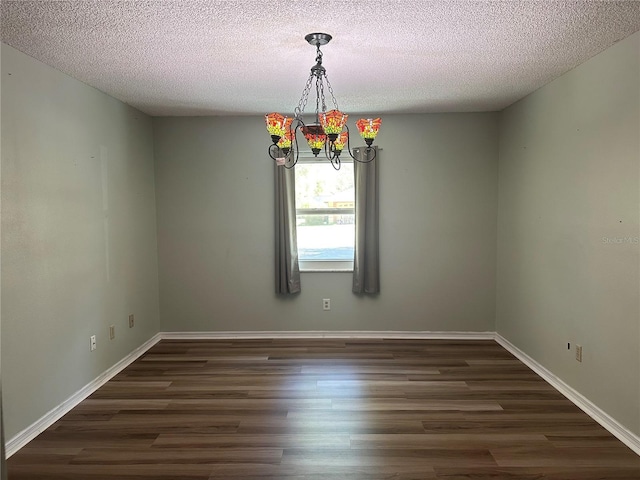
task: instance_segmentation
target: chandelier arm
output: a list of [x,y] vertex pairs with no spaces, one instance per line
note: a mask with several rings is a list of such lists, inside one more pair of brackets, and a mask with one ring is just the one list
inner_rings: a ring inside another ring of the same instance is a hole
[[285,161],[283,165],[285,168],[290,169],[294,167],[296,162],[293,162],[293,164],[289,165],[286,163],[289,162],[289,164],[294,157],[293,152],[293,141],[289,151],[285,156]]
[[338,158],[340,156],[335,153],[335,147],[333,147],[333,142],[327,139],[324,146],[325,155],[326,159],[333,163],[334,159]]
[[[289,167],[286,162],[292,158],[293,156],[291,150],[289,153],[284,156],[285,160],[285,162],[281,165],[288,169],[294,168],[297,162],[297,156],[295,157],[295,161]],[[278,145],[273,144],[271,146],[270,144],[268,151],[269,155],[273,160],[277,162],[278,158],[279,157],[275,157],[272,153],[272,147],[275,147],[277,152],[279,149]]]
[[332,161],[331,155],[330,152],[330,142],[328,141],[326,141],[324,145],[324,149],[325,157],[327,160]]
[[335,150],[333,143],[329,141],[325,143],[325,156],[330,162],[332,166],[335,170],[340,170],[341,166],[341,161],[339,155]]
[[347,151],[350,156],[354,161],[358,161],[352,153],[352,151],[350,145],[350,139],[351,137],[348,125],[344,124],[346,125],[344,126],[347,132]]
[[274,144],[270,144],[268,148],[268,153],[271,158],[275,161],[277,161],[277,157],[275,157],[272,153],[272,147],[276,147],[276,151],[278,150],[278,146]]
[[[299,157],[299,145],[298,141],[297,132],[304,126],[304,122],[300,119],[298,119],[296,126],[291,136],[292,138],[292,146],[289,155],[293,163],[289,166],[285,165],[286,168],[290,169],[294,167],[298,163]],[[295,155],[294,152],[294,144],[295,146]]]
[[[294,156],[292,149],[291,149],[285,158],[286,158],[285,162],[283,165],[285,168],[290,169],[294,168],[297,163],[298,157],[297,159],[297,155]],[[287,161],[292,161],[291,165],[287,165]]]

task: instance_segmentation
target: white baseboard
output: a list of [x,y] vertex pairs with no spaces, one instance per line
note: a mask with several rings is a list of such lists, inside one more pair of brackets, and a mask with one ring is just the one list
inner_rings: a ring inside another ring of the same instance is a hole
[[124,358],[82,388],[60,404],[48,412],[38,420],[23,430],[7,441],[6,446],[6,457],[9,458],[37,436],[52,425],[81,402],[147,351],[161,339],[161,334],[156,335],[133,351]]
[[387,338],[392,339],[446,339],[453,340],[457,339],[464,340],[493,340],[495,336],[494,332],[442,332],[420,331],[227,331],[223,332],[161,332],[162,339],[174,340],[221,339],[267,339],[272,338],[276,339],[295,338],[317,338],[340,339],[348,338],[379,339]]
[[389,338],[398,339],[437,339],[460,340],[494,340],[523,362],[577,406],[640,456],[640,437],[627,429],[613,418],[498,333],[492,332],[435,332],[423,331],[417,332],[399,331],[237,331],[235,332],[162,332],[157,334],[87,385],[25,429],[9,440],[6,445],[6,453],[8,458],[46,429],[161,340],[225,339],[290,338],[352,338],[375,339]]
[[502,346],[529,367],[573,403],[637,454],[640,455],[640,437],[629,430],[589,400],[535,360],[521,350],[499,334],[495,333],[495,340]]

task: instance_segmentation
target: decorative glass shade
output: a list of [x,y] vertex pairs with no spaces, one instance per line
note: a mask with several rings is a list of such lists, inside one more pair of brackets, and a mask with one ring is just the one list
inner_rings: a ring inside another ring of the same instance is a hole
[[362,138],[366,140],[373,140],[377,135],[381,125],[381,118],[376,118],[374,119],[361,119],[356,122],[356,125],[359,131]]
[[323,149],[326,141],[326,135],[317,133],[308,133],[304,135],[310,147],[313,153],[317,155],[317,153]]
[[277,144],[277,146],[281,149],[290,149],[292,144],[292,133],[290,129],[287,129],[281,137]]
[[286,134],[284,133],[289,130],[292,122],[292,119],[275,112],[265,115],[265,121],[268,132],[272,136],[282,137]]
[[340,133],[338,137],[335,141],[333,145],[334,145],[334,150],[338,155],[341,153],[348,141],[348,133],[349,132],[345,131],[341,133]]
[[342,132],[343,128],[347,121],[348,115],[336,109],[323,113],[319,113],[319,119],[324,131],[327,135],[334,134],[339,134]]

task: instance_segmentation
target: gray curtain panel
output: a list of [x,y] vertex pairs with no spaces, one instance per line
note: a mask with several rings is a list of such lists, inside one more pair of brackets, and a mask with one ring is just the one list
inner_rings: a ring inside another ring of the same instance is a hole
[[276,165],[275,170],[275,285],[277,294],[295,294],[301,291],[297,243],[296,224],[295,189],[295,180],[294,169],[290,169]]
[[[362,163],[354,161],[355,191],[355,243],[353,281],[352,292],[372,294],[379,293],[380,289],[379,268],[379,246],[378,242],[379,234],[378,205],[378,180],[377,165],[380,152],[374,147],[376,151],[376,156],[374,160],[368,163]],[[373,157],[374,151],[367,152],[366,148],[353,149],[357,160],[365,161]]]

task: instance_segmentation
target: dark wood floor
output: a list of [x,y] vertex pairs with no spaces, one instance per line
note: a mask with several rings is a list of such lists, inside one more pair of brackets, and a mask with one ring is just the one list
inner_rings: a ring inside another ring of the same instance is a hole
[[640,480],[640,458],[495,342],[483,341],[284,339],[278,340],[196,341],[162,341],[9,460],[9,480],[89,480],[338,479],[452,479]]

